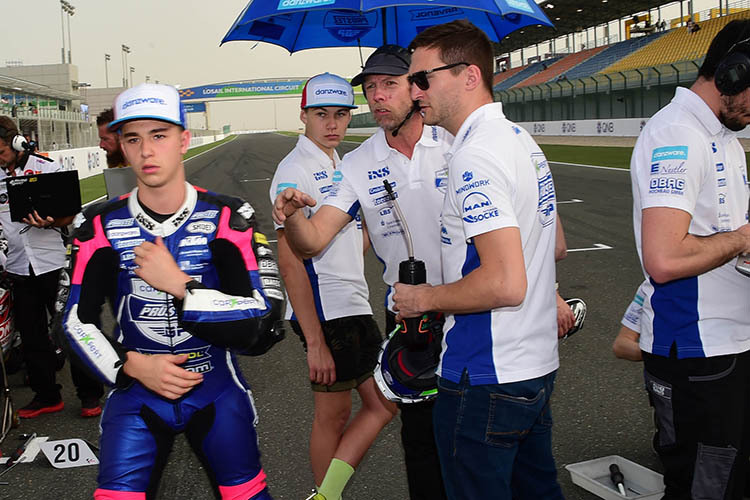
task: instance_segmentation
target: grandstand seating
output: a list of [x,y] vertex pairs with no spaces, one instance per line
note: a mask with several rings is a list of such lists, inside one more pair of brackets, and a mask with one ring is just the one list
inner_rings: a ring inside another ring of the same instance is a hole
[[567,71],[589,58],[604,50],[606,47],[603,46],[570,54],[551,64],[541,71],[518,83],[518,86],[527,86],[538,85],[556,79],[564,73],[567,79]]
[[699,23],[701,30],[690,34],[685,27],[677,28],[670,30],[667,35],[603,69],[601,73],[610,73],[667,64],[679,61],[686,61],[699,59],[705,55],[712,39],[726,24],[735,19],[745,19],[750,18],[750,9],[745,11],[718,18],[707,20]]
[[512,76],[520,71],[525,68],[523,66],[519,66],[514,68],[509,69],[503,72],[498,72],[493,75],[493,87],[502,81]]
[[530,65],[524,66],[521,70],[509,77],[504,79],[498,84],[494,86],[493,90],[498,91],[506,90],[514,86],[518,83],[528,78],[535,73],[545,70],[552,64],[561,58],[563,56],[556,56],[537,62]]
[[583,62],[566,73],[566,77],[570,80],[586,77],[599,72],[619,60],[659,39],[668,32],[658,32],[651,35],[635,37],[609,46],[601,52]]

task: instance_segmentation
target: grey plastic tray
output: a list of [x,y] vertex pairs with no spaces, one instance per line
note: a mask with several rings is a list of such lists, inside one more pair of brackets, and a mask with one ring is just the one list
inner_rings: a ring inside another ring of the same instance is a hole
[[[606,500],[620,500],[624,498],[644,500],[656,500],[661,498],[664,491],[663,476],[645,467],[617,455],[612,455],[591,460],[567,465],[564,467],[570,472],[573,483]],[[624,477],[624,485],[626,489],[626,496],[622,496],[611,481],[609,467],[613,463],[618,465]]]

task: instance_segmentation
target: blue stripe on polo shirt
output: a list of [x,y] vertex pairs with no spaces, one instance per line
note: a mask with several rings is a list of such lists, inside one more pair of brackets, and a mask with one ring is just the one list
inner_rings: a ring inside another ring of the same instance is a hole
[[653,327],[653,340],[652,353],[658,355],[669,356],[671,345],[676,342],[678,350],[678,358],[697,357],[705,357],[702,343],[698,326],[699,315],[698,310],[698,277],[689,277],[662,284],[657,284],[651,279],[654,291],[651,297],[651,306],[654,312]]
[[[370,248],[377,259],[383,266],[383,270],[382,275],[385,283],[385,274],[387,266],[384,260],[378,255],[374,245],[370,244]],[[392,287],[388,284],[384,300],[384,308],[388,311],[388,301],[389,297],[392,292]]]
[[[454,315],[454,325],[445,335],[447,346],[442,362],[442,376],[458,384],[465,369],[469,371],[470,384],[498,384],[493,358],[493,349],[491,315],[491,310],[477,313]],[[467,244],[465,261],[461,272],[464,277],[479,266],[480,262],[475,246],[473,242]]]
[[355,218],[360,209],[360,205],[361,206],[359,201],[357,201],[347,210],[347,214],[352,218]]
[[[318,277],[314,267],[312,259],[303,259],[303,261],[311,286],[316,310],[318,317],[321,322],[326,321],[323,311],[321,300]],[[296,313],[292,313],[291,320],[297,321]]]

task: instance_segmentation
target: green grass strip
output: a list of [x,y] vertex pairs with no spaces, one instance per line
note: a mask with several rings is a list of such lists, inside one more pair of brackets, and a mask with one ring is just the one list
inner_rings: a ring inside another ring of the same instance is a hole
[[540,147],[549,161],[556,162],[570,163],[611,167],[628,169],[630,165],[630,160],[633,149],[632,147],[580,146],[566,145],[559,145],[541,144]]
[[[103,173],[82,179],[79,182],[80,187],[82,204],[85,204],[106,195],[106,188]],[[236,138],[238,135],[231,135],[219,141],[203,145],[190,149],[183,157],[183,161],[187,160],[201,153],[219,146]]]

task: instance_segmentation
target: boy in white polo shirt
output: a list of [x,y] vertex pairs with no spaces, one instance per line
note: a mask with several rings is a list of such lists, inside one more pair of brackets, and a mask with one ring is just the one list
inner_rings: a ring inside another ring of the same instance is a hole
[[[286,316],[306,349],[310,380],[314,395],[315,412],[310,441],[310,458],[319,498],[337,500],[348,480],[379,432],[395,414],[395,406],[379,397],[372,375],[382,339],[368,301],[368,288],[364,276],[363,254],[366,240],[357,214],[315,258],[303,259],[296,254],[286,237],[283,224],[277,224],[280,269],[285,282],[288,299]],[[310,78],[303,91],[300,118],[305,125],[305,133],[299,137],[297,145],[279,164],[271,185],[270,194],[272,203],[279,193],[290,187],[310,193],[319,204],[331,189],[340,159],[335,149],[343,138],[351,118],[351,109],[355,109],[352,86],[341,77],[327,73]],[[352,389],[357,389],[363,406],[349,424]],[[321,205],[304,209],[305,217],[310,217]]]

